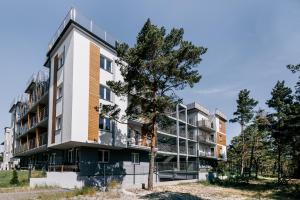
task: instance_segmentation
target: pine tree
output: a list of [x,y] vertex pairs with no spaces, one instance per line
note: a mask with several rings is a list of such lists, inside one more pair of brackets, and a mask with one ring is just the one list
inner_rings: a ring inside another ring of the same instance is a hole
[[286,87],[284,81],[278,81],[273,89],[271,93],[271,99],[267,100],[266,104],[271,108],[273,108],[276,112],[269,114],[270,122],[271,126],[270,127],[271,134],[274,139],[274,144],[276,145],[277,153],[277,173],[278,183],[282,182],[281,181],[282,171],[282,155],[283,151],[287,144],[289,139],[287,123],[292,110],[293,102],[292,90],[288,87]]
[[245,151],[245,146],[244,129],[246,124],[250,122],[254,115],[253,110],[254,108],[258,103],[259,102],[249,96],[250,92],[249,90],[245,89],[244,89],[240,91],[239,94],[237,101],[237,109],[233,114],[235,117],[232,119],[230,119],[231,124],[232,123],[238,122],[241,126],[242,143],[241,160],[241,175],[245,174],[244,173]]
[[194,84],[200,82],[201,76],[198,71],[194,69],[201,61],[200,56],[204,54],[208,49],[196,46],[190,42],[183,40],[184,29],[173,28],[167,35],[165,28],[156,26],[148,19],[138,34],[136,43],[131,49],[126,43],[117,44],[117,54],[119,58],[117,62],[120,68],[124,81],[108,81],[107,84],[117,96],[125,96],[129,97],[129,101],[125,116],[120,116],[120,110],[117,105],[110,106],[108,105],[102,105],[101,112],[109,116],[113,119],[121,121],[130,120],[136,120],[143,121],[143,137],[149,138],[151,147],[149,168],[148,181],[148,189],[153,190],[153,175],[157,134],[158,121],[164,121],[169,113],[168,110],[173,109],[175,104],[181,101],[179,97],[175,94],[175,90],[181,90],[188,86],[193,87]]
[[13,175],[11,181],[10,179],[10,184],[13,185],[18,185],[19,183],[18,174],[16,170],[13,170]]

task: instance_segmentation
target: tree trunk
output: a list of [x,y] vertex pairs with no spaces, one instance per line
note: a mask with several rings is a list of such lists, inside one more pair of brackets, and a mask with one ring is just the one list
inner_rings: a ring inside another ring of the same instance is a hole
[[244,126],[242,122],[241,127],[242,141],[242,149],[241,164],[241,176],[243,176],[244,172],[244,155],[245,151],[244,153],[245,149],[245,145],[244,130]]
[[254,152],[254,144],[252,144],[251,151],[250,162],[249,171],[250,169],[249,176],[250,178],[251,176],[251,175],[253,164],[253,160],[254,154],[253,156]]
[[[151,145],[150,160],[149,166],[148,181],[148,190],[153,190],[153,179],[154,169],[155,153],[155,146]],[[152,142],[153,138],[151,141],[152,144],[153,140]]]
[[149,165],[148,182],[148,190],[153,190],[153,180],[154,168],[156,152],[156,139],[157,131],[156,118],[155,116],[152,120],[152,126],[151,143],[150,160]]
[[280,184],[281,176],[281,148],[279,143],[278,146],[278,159],[277,164],[278,168],[276,169],[278,170],[277,175],[278,181],[277,179],[278,183],[279,184]]

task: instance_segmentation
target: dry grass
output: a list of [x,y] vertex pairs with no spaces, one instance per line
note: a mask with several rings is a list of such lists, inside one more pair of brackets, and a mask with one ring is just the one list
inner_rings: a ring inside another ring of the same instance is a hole
[[130,190],[136,193],[139,199],[146,199],[157,200],[164,199],[168,200],[175,199],[181,200],[182,199],[187,199],[200,200],[205,199],[210,200],[221,200],[260,199],[300,199],[300,185],[298,180],[292,182],[288,185],[278,187],[270,180],[256,180],[254,181],[250,181],[249,184],[235,185],[221,185],[211,184],[207,182],[192,183],[186,184],[182,184],[170,186],[160,186],[155,188],[153,192],[149,192],[144,190]]

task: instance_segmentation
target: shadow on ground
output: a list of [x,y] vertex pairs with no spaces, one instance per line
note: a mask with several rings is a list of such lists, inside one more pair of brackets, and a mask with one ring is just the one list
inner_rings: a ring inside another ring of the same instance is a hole
[[298,183],[292,183],[280,185],[277,184],[277,182],[262,180],[252,180],[249,182],[237,182],[231,179],[223,181],[219,180],[212,184],[217,185],[225,188],[229,188],[238,189],[243,191],[247,191],[254,192],[255,194],[254,198],[268,198],[281,200],[282,199],[286,199],[299,200],[300,198],[300,184]]
[[182,193],[166,191],[164,192],[157,192],[145,195],[139,198],[142,198],[140,199],[155,200],[203,200],[203,199],[196,196],[192,195],[188,193]]

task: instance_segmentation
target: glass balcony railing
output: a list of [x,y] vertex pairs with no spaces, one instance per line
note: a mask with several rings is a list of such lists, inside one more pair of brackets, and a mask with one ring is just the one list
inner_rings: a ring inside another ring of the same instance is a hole
[[115,47],[116,43],[117,40],[105,31],[103,30],[94,23],[94,21],[88,18],[79,12],[78,13],[78,9],[72,8],[68,13],[55,33],[52,38],[48,45],[48,49],[50,50],[53,46],[58,38],[70,21],[73,21],[77,23],[89,31],[97,36],[110,45],[114,47]]

